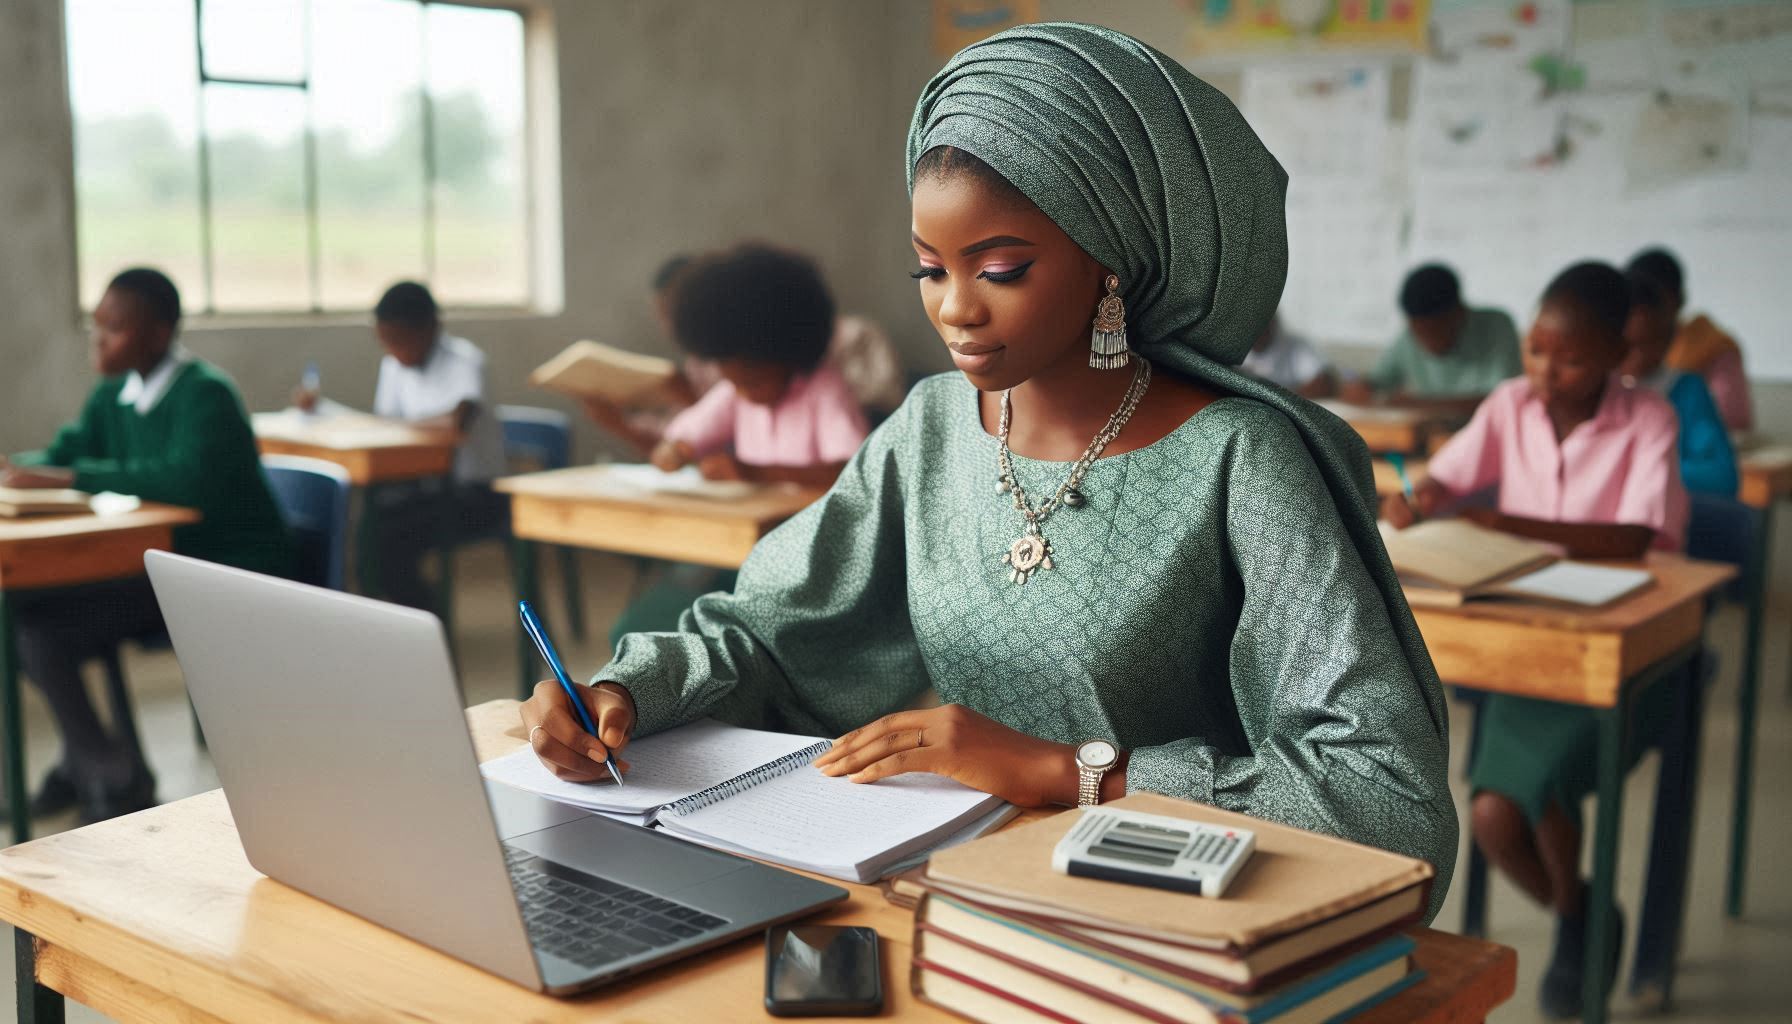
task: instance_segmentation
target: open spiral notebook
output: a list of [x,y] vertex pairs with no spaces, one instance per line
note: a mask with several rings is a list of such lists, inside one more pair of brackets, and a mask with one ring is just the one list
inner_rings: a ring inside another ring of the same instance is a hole
[[917,864],[932,850],[980,835],[1004,823],[1016,811],[998,798],[932,774],[909,774],[863,785],[824,775],[811,763],[831,746],[827,739],[739,728],[704,720],[631,742],[622,755],[631,766],[622,788],[608,781],[570,784],[555,777],[527,747],[481,765],[487,779],[551,799],[666,832],[700,844],[848,881],[869,882]]

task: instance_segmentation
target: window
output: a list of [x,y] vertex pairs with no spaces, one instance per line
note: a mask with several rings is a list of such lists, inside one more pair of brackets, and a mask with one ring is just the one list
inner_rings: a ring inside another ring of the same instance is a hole
[[526,157],[523,17],[515,10],[410,0],[66,0],[70,93],[74,117],[78,260],[83,307],[92,308],[111,275],[127,265],[152,264],[171,273],[194,311],[230,313],[366,311],[388,284],[403,277],[427,281],[444,305],[521,307],[530,304],[529,176]]

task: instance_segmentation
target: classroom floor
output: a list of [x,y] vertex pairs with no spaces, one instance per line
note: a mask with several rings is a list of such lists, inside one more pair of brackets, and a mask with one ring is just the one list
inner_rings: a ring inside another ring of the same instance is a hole
[[[1774,853],[1792,846],[1792,788],[1782,784],[1792,773],[1792,545],[1783,532],[1775,563],[1759,714],[1751,882],[1746,918],[1732,923],[1722,913],[1736,729],[1736,650],[1740,643],[1741,615],[1727,608],[1710,624],[1709,640],[1726,657],[1708,704],[1691,893],[1674,1012],[1658,1017],[1629,1002],[1621,992],[1614,1002],[1614,1018],[1693,1022],[1784,1020],[1792,991],[1792,876],[1779,873]],[[514,631],[509,570],[496,544],[464,551],[458,566],[457,641],[466,703],[514,695]],[[127,665],[161,798],[169,801],[214,788],[219,784],[210,762],[195,743],[178,667],[172,655],[132,653]],[[607,652],[605,636],[633,580],[632,562],[586,552],[581,567],[587,601],[588,640],[576,643],[566,629],[554,559],[544,559],[543,608],[575,676],[600,665]],[[1541,1020],[1534,997],[1551,942],[1551,918],[1496,878],[1488,910],[1492,939],[1516,947],[1519,954],[1518,993],[1490,1020],[1510,1024]],[[1649,757],[1628,779],[1618,893],[1635,929],[1655,777],[1655,758]],[[33,784],[58,753],[54,734],[42,702],[27,690],[28,756]],[[13,959],[0,956],[0,1007],[12,1008]],[[1457,707],[1451,716],[1457,761],[1465,754],[1468,717]],[[1452,929],[1460,923],[1460,887],[1452,892],[1437,925]],[[71,1003],[69,1021],[86,1023],[108,1019]],[[72,827],[72,816],[39,822],[39,835]],[[1456,764],[1459,808],[1466,799]],[[10,928],[0,931],[0,940],[10,949]]]

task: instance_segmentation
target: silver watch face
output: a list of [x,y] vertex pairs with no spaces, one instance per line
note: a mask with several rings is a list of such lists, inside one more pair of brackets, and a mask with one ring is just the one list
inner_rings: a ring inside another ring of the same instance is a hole
[[1113,744],[1105,740],[1090,740],[1077,747],[1076,758],[1082,766],[1093,769],[1103,769],[1111,767],[1117,760],[1118,752]]

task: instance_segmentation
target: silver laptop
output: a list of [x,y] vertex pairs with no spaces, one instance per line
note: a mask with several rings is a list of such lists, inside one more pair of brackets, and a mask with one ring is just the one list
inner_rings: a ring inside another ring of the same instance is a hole
[[703,950],[847,898],[837,887],[497,786],[487,787],[478,770],[442,628],[433,615],[152,550],[146,565],[248,858],[257,870],[288,885],[521,985],[560,995],[588,988]]

